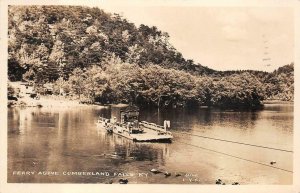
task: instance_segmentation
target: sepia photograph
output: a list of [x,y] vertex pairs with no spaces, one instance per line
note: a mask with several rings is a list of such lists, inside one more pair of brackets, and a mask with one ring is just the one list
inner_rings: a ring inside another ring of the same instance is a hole
[[134,184],[197,185],[232,186],[255,185],[293,185],[295,169],[294,83],[295,43],[295,9],[291,6],[187,6],[180,4],[167,4],[163,6],[149,3],[113,4],[103,1],[77,4],[7,4],[7,11],[7,51],[4,88],[6,93],[6,111],[2,117],[7,117],[6,128],[6,169],[4,173],[7,184],[113,184]]

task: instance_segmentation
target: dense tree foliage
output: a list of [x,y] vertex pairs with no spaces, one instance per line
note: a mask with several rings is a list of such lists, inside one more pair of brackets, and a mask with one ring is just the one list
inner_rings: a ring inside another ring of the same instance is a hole
[[234,74],[220,79],[214,86],[212,97],[212,104],[223,107],[236,107],[240,106],[249,107],[255,107],[259,106],[264,98],[263,87],[262,83],[254,76],[247,72],[240,74]]
[[264,99],[292,101],[294,100],[294,63],[292,63],[283,66],[274,71],[270,73],[261,71],[246,70],[236,71],[224,71],[220,72],[220,71],[214,73],[212,76],[216,78],[220,78],[230,76],[236,74],[242,74],[246,72],[254,76],[262,83],[261,87],[263,90]]
[[149,65],[144,67],[140,67],[135,64],[122,63],[109,66],[104,70],[96,66],[90,67],[83,72],[75,69],[69,79],[69,85],[76,90],[71,93],[80,95],[83,94],[86,98],[86,102],[93,102],[134,103],[142,105],[169,106],[206,105],[212,105],[222,107],[240,108],[239,107],[255,108],[261,105],[261,101],[264,96],[262,84],[255,76],[247,72],[240,75],[235,74],[216,80],[208,76],[196,76],[186,72],[172,69],[165,69],[158,65]]
[[265,95],[267,99],[273,99],[289,101],[293,101],[294,99],[294,65],[292,62],[291,64],[281,67],[276,70],[268,75],[263,81],[265,90],[266,91]]
[[134,63],[143,66],[150,63],[154,63],[167,68],[171,68],[188,71],[197,74],[211,73],[213,70],[195,63],[193,61],[184,59],[182,55],[168,42],[169,36],[166,32],[159,31],[156,27],[149,27],[142,24],[139,28],[119,15],[106,13],[97,8],[92,8],[76,6],[9,6],[9,77],[12,79],[20,79],[25,72],[24,79],[42,82],[52,81],[57,79],[59,75],[67,78],[76,67],[81,69],[95,65],[102,66],[108,62],[113,56],[123,62]]
[[229,71],[221,72],[210,69],[185,58],[169,42],[169,34],[161,31],[154,26],[150,27],[143,24],[137,27],[119,15],[107,13],[97,8],[93,8],[77,6],[9,6],[8,76],[11,81],[26,80],[34,83],[38,92],[42,93],[44,84],[53,83],[53,91],[55,95],[63,93],[79,98],[83,101],[90,102],[112,103],[123,102],[127,103],[132,102],[145,105],[169,106],[202,105],[214,105],[224,107],[258,107],[263,99],[293,100],[293,78],[294,68],[293,64],[282,67],[272,73],[257,71]]

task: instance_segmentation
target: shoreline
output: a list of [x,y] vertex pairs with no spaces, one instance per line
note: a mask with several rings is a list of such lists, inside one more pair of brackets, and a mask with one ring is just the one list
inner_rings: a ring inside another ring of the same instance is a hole
[[292,104],[295,102],[293,101],[287,101],[279,100],[273,99],[275,100],[264,100],[261,102],[265,105],[266,104]]
[[33,99],[29,97],[27,97],[19,98],[18,101],[8,100],[8,107],[52,107],[73,107],[94,106],[98,106],[100,105],[90,104],[82,104],[78,101],[80,100],[74,100],[66,98],[58,97],[57,96],[53,97],[49,97],[41,96],[40,99]]
[[[79,107],[100,106],[108,106],[103,104],[84,104],[80,103],[79,99],[71,99],[59,96],[41,96],[39,100],[31,98],[27,96],[22,98],[18,98],[18,101],[10,100],[8,100],[8,102],[7,106],[10,107],[61,107]],[[292,104],[295,102],[291,101],[273,100],[265,100],[261,102],[263,105],[274,104]],[[199,106],[199,108],[206,107],[208,106],[203,105],[205,106]],[[109,105],[113,105],[111,104],[107,104]]]

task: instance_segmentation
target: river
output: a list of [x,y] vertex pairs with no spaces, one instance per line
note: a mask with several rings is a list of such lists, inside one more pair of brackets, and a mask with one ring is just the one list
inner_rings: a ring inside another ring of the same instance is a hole
[[[168,144],[162,143],[136,143],[115,135],[106,133],[103,129],[97,127],[95,123],[99,115],[109,118],[111,108],[102,106],[34,108],[8,108],[8,182],[13,183],[118,183],[118,179],[128,179],[129,183],[186,184],[215,184],[217,179],[221,179],[222,183],[229,184],[236,182],[240,184],[292,184],[293,178],[293,118],[293,104],[269,104],[259,111],[223,111],[212,108],[159,110],[155,109],[143,109],[140,113],[140,119],[160,124],[165,120],[171,120],[171,126],[170,130],[174,136],[173,142]],[[163,173],[154,174],[149,171],[154,168],[159,170]],[[165,177],[164,172],[172,173]],[[277,163],[270,164],[271,160]]]

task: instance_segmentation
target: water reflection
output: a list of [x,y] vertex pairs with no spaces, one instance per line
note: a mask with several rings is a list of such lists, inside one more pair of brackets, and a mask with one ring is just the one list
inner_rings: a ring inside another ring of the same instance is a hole
[[[267,105],[264,110],[244,112],[238,111],[224,111],[209,108],[168,110],[164,109],[141,109],[141,120],[162,124],[165,119],[171,120],[171,130],[174,134],[174,140],[172,144],[154,143],[135,143],[122,137],[106,133],[103,129],[97,128],[95,123],[99,115],[110,118],[110,109],[106,107],[54,108],[14,108],[8,109],[8,178],[9,182],[84,183],[105,183],[111,180],[117,181],[121,176],[114,176],[113,172],[120,172],[136,174],[140,172],[149,173],[147,178],[136,175],[127,176],[131,183],[190,183],[213,184],[217,178],[222,178],[225,182],[238,181],[243,184],[292,184],[292,175],[278,170],[239,160],[207,150],[211,149],[267,164],[272,160],[278,161],[276,167],[292,170],[293,166],[292,160],[293,154],[279,152],[200,138],[194,135],[201,135],[285,149],[293,149],[293,105]],[[111,176],[82,176],[74,175],[42,176],[38,175],[22,176],[13,175],[13,171],[102,171],[111,172]],[[153,168],[174,173],[173,175],[167,178],[162,174],[155,175],[149,172]],[[194,174],[198,177],[192,182],[187,182],[185,176],[175,177],[175,173]],[[186,131],[189,135],[181,133]],[[202,149],[195,146],[204,147]]]
[[165,159],[164,158],[169,156],[168,144],[162,144],[164,143],[159,144],[149,143],[135,143],[132,141],[122,137],[115,135],[107,133],[103,128],[99,127],[97,129],[97,133],[101,141],[105,142],[105,145],[107,145],[111,147],[112,151],[106,153],[114,159],[125,159],[139,161],[154,161],[158,163],[163,165],[165,161]]

